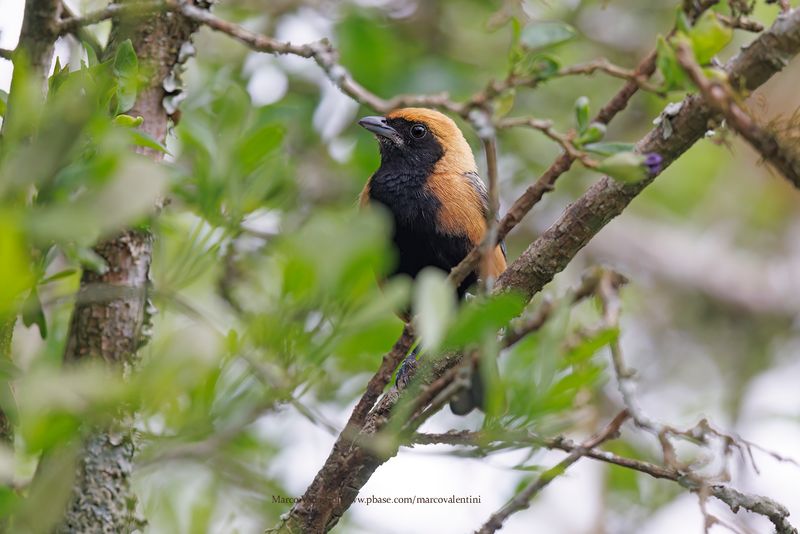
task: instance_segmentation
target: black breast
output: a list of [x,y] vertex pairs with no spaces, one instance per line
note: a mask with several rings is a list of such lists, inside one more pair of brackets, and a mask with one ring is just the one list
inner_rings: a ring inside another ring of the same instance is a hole
[[[393,241],[398,253],[398,263],[393,274],[407,274],[413,278],[425,267],[433,266],[448,272],[466,256],[473,246],[466,234],[456,235],[441,232],[436,224],[440,202],[425,186],[427,171],[417,173],[393,169],[381,168],[373,176],[370,185],[370,200],[384,205],[391,212],[394,222]],[[476,277],[473,273],[459,287],[458,293],[461,298],[468,287],[476,281]]]

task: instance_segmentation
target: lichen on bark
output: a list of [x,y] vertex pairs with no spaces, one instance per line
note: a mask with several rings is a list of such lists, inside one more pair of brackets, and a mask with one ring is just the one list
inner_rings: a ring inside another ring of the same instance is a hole
[[[97,245],[94,250],[105,259],[108,269],[102,273],[84,271],[70,327],[65,355],[66,362],[89,358],[100,358],[109,364],[125,368],[133,364],[148,323],[149,303],[147,296],[152,248],[152,236],[147,230],[128,230]],[[78,461],[73,489],[62,521],[55,531],[91,533],[129,532],[143,526],[144,521],[138,514],[130,479],[137,448],[131,413],[118,419],[113,430],[96,428],[86,440]],[[146,16],[114,21],[107,50],[110,55],[119,43],[130,38],[140,63],[148,73],[148,83],[138,91],[136,106],[127,113],[144,118],[141,129],[155,139],[164,143],[170,118],[164,107],[164,99],[171,94],[164,89],[164,82],[185,59],[180,52],[198,25],[173,13],[157,13]],[[139,152],[157,161],[163,158],[162,152],[142,147]]]

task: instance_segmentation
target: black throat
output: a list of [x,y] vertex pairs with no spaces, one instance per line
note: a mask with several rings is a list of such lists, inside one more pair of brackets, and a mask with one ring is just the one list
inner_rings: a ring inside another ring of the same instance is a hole
[[[447,272],[460,262],[473,247],[465,233],[451,234],[438,225],[438,215],[441,208],[441,201],[426,185],[436,165],[444,154],[444,149],[431,134],[425,139],[419,142],[405,136],[405,142],[398,145],[387,139],[379,139],[381,152],[381,165],[371,178],[369,190],[370,200],[383,205],[390,211],[394,222],[393,241],[398,254],[398,263],[394,272],[415,277],[424,267],[436,267]],[[475,275],[471,273],[458,289],[460,297],[475,280]],[[403,123],[393,123],[394,127],[401,133],[408,130]]]
[[444,149],[430,132],[424,139],[415,140],[407,133],[412,124],[404,119],[391,119],[388,123],[399,132],[405,140],[399,144],[385,138],[379,138],[381,161],[380,166],[373,176],[370,185],[370,198],[382,204],[392,212],[397,226],[420,227],[434,225],[439,207],[439,201],[426,187],[427,180],[444,154]]

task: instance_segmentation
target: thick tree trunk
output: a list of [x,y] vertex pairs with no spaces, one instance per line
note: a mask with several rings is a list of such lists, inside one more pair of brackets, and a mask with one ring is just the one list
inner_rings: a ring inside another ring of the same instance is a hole
[[[104,274],[87,271],[83,273],[80,290],[71,321],[65,356],[65,363],[91,357],[102,359],[110,364],[128,364],[135,355],[145,317],[146,294],[151,256],[151,237],[147,232],[127,231],[119,236],[96,246],[95,251],[106,260],[109,268]],[[144,524],[143,518],[137,516],[134,497],[130,485],[133,457],[136,451],[135,437],[126,420],[120,420],[116,431],[101,431],[94,434],[85,443],[82,455],[79,459],[71,499],[57,532],[129,532]],[[109,291],[96,291],[99,287]],[[109,296],[97,298],[104,293]]]
[[[109,364],[125,366],[133,363],[138,348],[143,341],[143,328],[147,319],[147,290],[152,249],[152,236],[147,232],[129,230],[98,245],[95,250],[108,263],[108,270],[103,274],[85,271],[81,281],[81,287],[71,323],[65,356],[66,362],[86,358],[100,358]],[[144,520],[136,514],[136,499],[131,490],[130,479],[136,446],[135,434],[126,419],[117,422],[116,429],[96,432],[86,442],[76,469],[76,476],[71,499],[57,532],[105,533],[128,532],[143,525]],[[183,60],[181,49],[196,29],[196,25],[172,13],[161,13],[145,17],[114,21],[107,51],[112,54],[118,43],[130,38],[140,62],[149,71],[149,84],[140,90],[136,105],[128,114],[145,118],[141,129],[162,143],[166,139],[169,117],[164,105],[164,99],[170,96],[164,88],[164,81],[172,76]],[[101,300],[86,298],[99,293],[91,289],[100,287],[110,288],[109,296]],[[161,152],[143,148],[141,152],[159,161],[162,157]]]

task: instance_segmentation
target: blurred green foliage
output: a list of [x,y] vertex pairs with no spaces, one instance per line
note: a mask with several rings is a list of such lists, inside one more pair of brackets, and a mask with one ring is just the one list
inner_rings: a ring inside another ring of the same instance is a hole
[[[27,482],[38,454],[71,443],[95,425],[107,425],[123,410],[137,411],[136,426],[145,444],[137,486],[154,532],[234,531],[237,515],[249,516],[260,528],[274,523],[287,506],[271,503],[270,493],[287,495],[285,474],[278,467],[290,451],[288,413],[325,426],[327,413],[345,413],[402,329],[397,313],[412,308],[421,318],[421,341],[430,359],[451,350],[478,350],[488,359],[500,352],[495,334],[521,313],[536,308],[513,295],[473,299],[458,305],[442,273],[428,272],[413,285],[403,278],[377,284],[393,266],[388,217],[378,211],[358,212],[354,198],[379,161],[374,140],[353,125],[360,110],[318,95],[330,89],[314,66],[304,70],[291,60],[269,60],[288,87],[272,104],[254,106],[247,65],[254,57],[234,41],[201,32],[198,58],[189,65],[187,98],[166,147],[137,130],[142,118],[130,115],[144,75],[130,43],[121,43],[115,56],[102,64],[87,48],[85,61],[56,62],[45,100],[19,60],[12,95],[0,94],[0,116],[4,117],[0,167],[0,319],[19,314],[26,326],[36,325],[44,341],[17,340],[14,364],[2,365],[0,380],[15,385],[16,407],[0,399],[4,412],[18,413],[17,458],[0,448],[0,476]],[[606,134],[589,120],[620,83],[606,77],[551,79],[560,67],[604,56],[631,69],[650,48],[659,48],[659,82],[677,98],[687,86],[667,39],[657,40],[675,18],[674,2],[620,2],[526,3],[530,13],[515,11],[516,2],[441,0],[373,9],[343,1],[321,25],[339,48],[342,62],[365,87],[386,98],[400,93],[447,91],[457,99],[510,72],[542,81],[535,90],[521,89],[505,98],[498,115],[518,112],[552,119],[560,132],[575,128],[586,149],[612,158],[627,154],[665,102],[654,95],[638,95]],[[565,297],[544,327],[503,353],[498,371],[486,365],[490,385],[487,427],[565,431],[580,418],[580,409],[600,395],[607,376],[603,348],[621,333],[599,328],[599,313],[590,303],[573,308]],[[150,230],[155,236],[152,296],[159,310],[154,337],[142,350],[142,363],[126,379],[94,361],[64,368],[61,362],[72,303],[81,270],[108,268],[90,246],[129,225]],[[791,209],[780,185],[737,173],[726,148],[704,141],[674,165],[631,209],[641,217],[706,224],[713,195],[733,179],[744,189],[736,212],[742,226],[775,230]],[[549,164],[560,148],[534,131],[504,132],[501,137],[501,185],[505,206]],[[597,176],[576,166],[544,201],[532,225],[520,227],[509,240],[510,258],[523,248],[560,208]],[[701,64],[730,51],[730,35],[711,14],[685,30]],[[245,2],[219,7],[220,15],[252,23],[270,35],[298,13],[296,9],[273,15],[269,5]],[[607,489],[614,496],[640,495],[641,478],[614,468]],[[640,31],[610,36],[601,21],[609,7],[639,25]],[[17,494],[0,488],[0,517],[21,510]],[[137,145],[165,152],[166,161],[158,165],[130,150]],[[172,200],[157,217],[152,208],[163,194]],[[627,443],[619,451],[645,456]],[[189,502],[180,496],[187,486],[194,488]],[[479,155],[473,132],[462,126]],[[768,21],[772,10],[755,13]],[[625,164],[624,174],[642,163]]]

